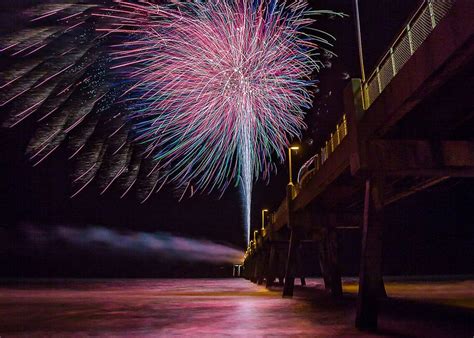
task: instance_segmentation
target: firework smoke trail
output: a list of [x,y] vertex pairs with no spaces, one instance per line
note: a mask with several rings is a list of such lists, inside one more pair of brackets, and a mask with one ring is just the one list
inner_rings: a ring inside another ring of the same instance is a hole
[[[20,232],[15,235],[20,235],[35,244],[36,249],[42,248],[46,249],[53,248],[57,245],[58,240],[79,247],[102,250],[107,249],[113,252],[129,255],[142,254],[169,258],[186,261],[199,261],[217,264],[222,263],[236,263],[242,258],[242,251],[228,245],[207,240],[183,237],[164,232],[144,232],[130,231],[126,232],[101,226],[76,227],[68,225],[52,226],[41,226],[30,224],[20,226]],[[0,241],[5,243],[9,240],[5,233],[0,232]]]
[[311,16],[328,11],[310,11],[305,1],[296,1],[289,4],[272,0],[225,0],[185,2],[166,6],[143,2],[138,4],[125,1],[119,1],[117,9],[104,11],[100,15],[117,19],[113,26],[103,31],[134,36],[128,42],[118,46],[114,56],[117,63],[114,68],[132,83],[129,93],[130,110],[129,117],[134,124],[137,134],[136,140],[147,145],[147,153],[157,161],[156,171],[160,172],[160,181],[187,188],[191,185],[197,191],[224,191],[232,181],[241,185],[247,241],[250,236],[250,211],[252,183],[260,177],[267,181],[275,167],[272,156],[284,162],[289,139],[301,137],[300,131],[305,127],[303,109],[312,106],[311,88],[314,84],[312,73],[322,65],[318,58],[323,44],[331,45],[324,37],[317,37],[309,33],[314,22]]

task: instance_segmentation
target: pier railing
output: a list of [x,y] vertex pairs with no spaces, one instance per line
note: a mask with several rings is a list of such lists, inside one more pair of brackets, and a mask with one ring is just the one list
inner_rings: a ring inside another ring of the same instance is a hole
[[[362,85],[363,91],[363,103],[364,109],[368,109],[405,64],[423,43],[439,23],[446,15],[454,4],[456,0],[424,0],[423,2],[404,26],[403,28],[368,78]],[[336,126],[335,130],[325,142],[320,151],[307,161],[301,168],[298,174],[297,184],[294,187],[294,198],[298,193],[320,169],[322,165],[326,162],[348,134],[348,126],[345,113],[341,121]],[[286,212],[284,202],[276,212],[272,215],[274,219],[278,219]]]
[[[368,109],[371,105],[431,33],[434,29],[450,10],[456,0],[424,0],[423,2],[397,36],[374,70],[363,85],[363,98],[364,109]],[[343,115],[343,119],[336,127],[336,129],[317,154],[316,154],[302,166],[298,174],[298,185],[295,186],[296,194],[300,190],[328,159],[347,134],[347,124],[346,115]]]
[[298,185],[297,190],[305,185],[309,180],[320,168],[328,159],[331,155],[341,143],[343,139],[347,136],[348,131],[346,114],[344,114],[341,121],[336,126],[335,130],[330,135],[329,139],[325,141],[324,145],[317,154],[316,154],[305,163],[301,168],[298,174]]
[[455,0],[425,0],[401,31],[368,78],[364,86],[364,108],[368,109],[370,106],[383,91],[390,82],[421,45],[451,8]]

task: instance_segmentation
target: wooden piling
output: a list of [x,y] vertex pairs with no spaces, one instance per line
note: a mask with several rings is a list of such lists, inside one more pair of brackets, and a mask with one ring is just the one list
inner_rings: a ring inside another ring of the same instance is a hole
[[267,266],[265,280],[266,278],[266,287],[268,288],[272,286],[276,277],[276,273],[277,257],[278,259],[277,252],[276,243],[272,241],[270,244],[269,258]]
[[384,204],[383,195],[383,188],[384,178],[381,176],[373,176],[366,179],[365,190],[361,258],[359,282],[359,290],[357,304],[356,323],[356,327],[363,329],[377,329],[378,309],[378,300],[383,282],[382,277],[382,240],[383,218],[383,208]]
[[285,276],[283,292],[283,297],[292,297],[294,288],[294,281],[296,273],[297,259],[297,253],[300,242],[299,234],[298,230],[293,223],[293,215],[292,211],[293,197],[293,184],[287,184],[287,198],[288,220],[288,226],[290,230],[290,239],[289,243],[288,256],[286,264]]

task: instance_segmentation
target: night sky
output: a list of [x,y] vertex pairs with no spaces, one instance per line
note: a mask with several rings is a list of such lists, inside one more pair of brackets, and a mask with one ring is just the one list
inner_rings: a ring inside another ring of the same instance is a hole
[[[69,173],[71,168],[64,147],[59,148],[51,157],[39,166],[33,168],[23,152],[35,127],[34,122],[29,120],[12,129],[0,130],[0,256],[0,277],[27,276],[134,277],[222,274],[221,267],[157,257],[141,256],[133,252],[114,253],[109,250],[95,246],[77,248],[56,240],[36,247],[28,238],[34,229],[44,231],[56,226],[68,226],[80,228],[96,225],[127,233],[138,231],[171,233],[176,235],[225,243],[237,248],[244,248],[245,244],[239,189],[231,188],[219,199],[217,195],[201,195],[179,202],[170,189],[155,194],[143,205],[132,193],[123,199],[112,189],[100,197],[97,186],[92,185],[72,200]],[[458,180],[449,182],[407,199],[387,209],[384,250],[386,272],[391,274],[472,273],[473,217],[470,209],[474,201],[473,180]],[[326,60],[328,68],[320,73],[320,85],[313,109],[307,113],[306,122],[308,126],[301,143],[302,149],[294,158],[294,169],[313,155],[342,115],[343,109],[341,93],[349,77],[360,77],[352,13],[352,0],[312,0],[313,8],[341,11],[349,15],[346,19],[321,17],[318,26],[336,36],[335,52],[339,57]],[[402,25],[420,1],[414,0],[360,0],[361,19],[366,68],[368,74]],[[252,206],[252,221],[255,227],[260,227],[260,209],[265,208],[275,210],[284,197],[287,178],[287,167],[280,164],[278,174],[273,177],[269,185],[258,181],[254,187]],[[359,231],[343,233],[343,273],[352,274],[358,271]],[[20,5],[21,1],[1,1],[0,10]]]

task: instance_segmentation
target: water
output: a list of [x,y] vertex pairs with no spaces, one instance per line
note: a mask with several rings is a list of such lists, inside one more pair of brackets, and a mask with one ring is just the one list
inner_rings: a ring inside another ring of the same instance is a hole
[[[74,335],[78,337],[91,335],[135,337],[180,336],[219,337],[225,335],[248,337],[270,336],[339,337],[365,336],[369,333],[357,331],[353,326],[355,303],[351,293],[352,282],[345,283],[346,297],[336,301],[322,290],[321,279],[309,279],[307,288],[297,288],[294,299],[281,299],[281,288],[276,288],[271,291],[242,279],[187,279],[125,280],[46,280],[0,281],[0,337],[18,336],[33,337],[53,336],[62,337]],[[429,311],[411,313],[409,304],[397,312],[392,307],[381,317],[379,334],[383,336],[466,336],[470,329],[461,327],[466,319],[457,312],[451,318],[447,312],[437,312],[431,317],[423,319],[422,313],[426,315]],[[406,294],[427,295],[434,287],[441,299],[455,297],[466,300],[466,294],[471,297],[474,283],[470,281],[458,284],[447,282],[435,285],[417,284],[418,288],[402,283],[386,286],[389,294],[393,291],[395,297]],[[438,322],[445,317],[446,323]],[[404,288],[410,291],[404,293]]]

